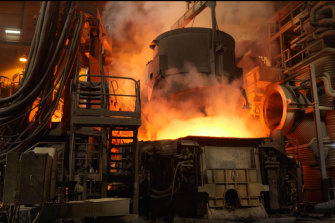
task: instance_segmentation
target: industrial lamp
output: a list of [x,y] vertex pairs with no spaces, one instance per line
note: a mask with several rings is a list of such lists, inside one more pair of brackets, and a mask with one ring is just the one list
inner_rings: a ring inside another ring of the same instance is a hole
[[19,52],[21,51],[16,52],[18,53],[18,58],[20,62],[26,63],[28,61],[27,56],[27,52],[23,51]]
[[7,34],[14,34],[18,35],[22,32],[19,30],[14,30],[6,29],[5,32]]
[[5,32],[5,40],[7,41],[18,42],[20,39],[21,35],[21,31],[16,29],[6,29]]
[[24,57],[20,57],[19,60],[19,61],[23,62],[27,62],[27,58],[23,56]]

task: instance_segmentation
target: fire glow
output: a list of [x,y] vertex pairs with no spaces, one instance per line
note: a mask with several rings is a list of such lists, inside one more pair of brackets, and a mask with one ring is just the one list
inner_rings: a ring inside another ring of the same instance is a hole
[[[190,72],[177,78],[174,76],[173,80],[167,82],[166,89],[175,84],[179,85],[184,83],[190,86],[191,90],[176,94],[177,96],[167,99],[163,97],[156,98],[143,106],[142,113],[142,126],[139,133],[139,138],[143,140],[151,140],[174,139],[191,135],[198,136],[231,137],[244,138],[265,137],[268,133],[259,120],[253,118],[253,117],[248,109],[243,109],[245,102],[240,90],[241,80],[236,80],[231,83],[224,81],[220,82],[208,76],[197,73],[194,68],[190,68]],[[159,91],[166,91],[164,88]]]
[[225,137],[254,137],[258,135],[253,133],[245,126],[244,121],[237,117],[217,117],[199,117],[188,120],[183,121],[181,120],[177,121],[173,121],[159,132],[157,136],[158,139],[174,139],[186,136],[202,136]]

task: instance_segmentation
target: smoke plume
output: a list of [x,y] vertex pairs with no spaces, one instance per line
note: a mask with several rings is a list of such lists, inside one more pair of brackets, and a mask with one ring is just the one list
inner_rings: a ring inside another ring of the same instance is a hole
[[[219,29],[231,35],[235,40],[236,44],[235,51],[236,57],[239,63],[239,65],[246,73],[260,62],[258,56],[263,56],[267,55],[268,46],[265,40],[268,36],[268,29],[269,17],[275,12],[274,2],[270,1],[217,1],[216,10],[216,16]],[[194,21],[189,24],[188,27],[204,27],[211,28],[211,18],[210,9],[207,8],[196,17]]]
[[112,71],[111,75],[132,77],[144,83],[145,81],[145,64],[152,59],[152,51],[149,46],[153,39],[161,33],[169,30],[170,26],[185,12],[185,2],[170,2],[148,1],[144,2],[140,1],[122,1],[116,2],[107,2],[104,10],[102,14],[102,19],[109,32],[113,42],[112,57]]

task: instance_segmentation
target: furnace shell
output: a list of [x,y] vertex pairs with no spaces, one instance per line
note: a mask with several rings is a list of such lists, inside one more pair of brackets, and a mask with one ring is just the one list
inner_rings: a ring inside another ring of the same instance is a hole
[[[198,72],[206,75],[215,74],[219,79],[225,76],[231,81],[242,76],[242,69],[237,67],[235,61],[235,42],[232,36],[222,31],[214,31],[208,28],[183,28],[169,31],[162,34],[155,39],[150,47],[154,50],[153,60],[150,61],[147,65],[148,86],[154,89],[158,88],[164,80],[168,76],[166,72],[171,68],[176,68],[181,75],[189,72],[189,67],[184,65],[187,63],[195,67]],[[174,93],[182,89],[171,89],[170,93]],[[213,32],[214,34],[214,45],[213,42]]]

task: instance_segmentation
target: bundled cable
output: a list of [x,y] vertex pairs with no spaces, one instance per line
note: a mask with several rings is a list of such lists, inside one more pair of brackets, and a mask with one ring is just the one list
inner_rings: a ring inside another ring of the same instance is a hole
[[[77,62],[78,60],[80,39],[85,20],[84,16],[77,9],[77,2],[62,2],[53,1],[49,2],[42,2],[40,11],[24,75],[18,91],[12,95],[6,98],[0,99],[0,164],[5,162],[6,153],[13,151],[23,151],[27,149],[31,143],[39,137],[47,133],[51,118],[57,107],[63,91],[71,76],[73,77],[78,70]],[[32,110],[36,111],[32,118]]]

